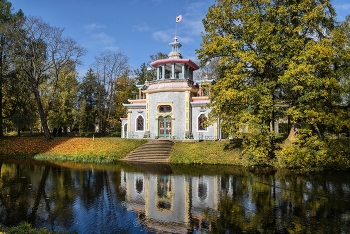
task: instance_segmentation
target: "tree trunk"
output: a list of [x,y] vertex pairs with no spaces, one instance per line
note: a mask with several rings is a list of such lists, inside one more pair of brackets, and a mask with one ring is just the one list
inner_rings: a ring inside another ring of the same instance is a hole
[[290,131],[289,135],[288,136],[288,140],[292,142],[295,142],[296,141],[295,137],[298,133],[301,127],[300,123],[294,123],[291,128]]
[[1,52],[0,59],[0,137],[4,136],[3,135],[3,120],[2,116],[3,108],[2,102],[3,96],[2,92],[3,78],[3,59],[2,54]]
[[2,99],[3,98],[2,95],[3,97],[2,92],[2,74],[0,74],[0,137],[4,136],[3,135],[3,121],[2,114],[3,110]]
[[39,114],[41,122],[42,127],[44,132],[45,138],[47,140],[49,140],[51,137],[47,122],[47,118],[44,111],[41,100],[39,92],[36,88],[34,91],[34,93],[37,104]]
[[319,137],[319,138],[323,138],[323,137],[319,129],[317,124],[316,123],[313,125]]

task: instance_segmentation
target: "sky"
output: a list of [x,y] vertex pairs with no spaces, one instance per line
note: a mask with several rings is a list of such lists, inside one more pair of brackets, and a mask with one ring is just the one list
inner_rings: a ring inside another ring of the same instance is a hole
[[[121,51],[128,57],[132,70],[140,68],[142,63],[148,63],[151,55],[161,52],[167,54],[172,50],[168,43],[174,41],[175,32],[181,45],[181,53],[183,57],[198,62],[195,50],[200,48],[201,34],[204,30],[202,22],[210,6],[214,4],[215,0],[92,0],[7,0],[12,3],[14,13],[21,8],[25,16],[38,16],[51,26],[64,28],[64,36],[73,38],[88,51],[82,59],[83,65],[77,67],[80,77],[84,76],[95,60],[102,52],[110,51],[114,52]],[[332,3],[336,10],[338,20],[343,21],[345,16],[350,14],[350,0],[333,0]],[[177,24],[175,18],[182,14],[182,20]]]

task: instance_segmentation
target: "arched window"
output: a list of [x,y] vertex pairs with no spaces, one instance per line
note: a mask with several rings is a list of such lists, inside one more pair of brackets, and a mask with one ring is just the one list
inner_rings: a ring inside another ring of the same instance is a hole
[[201,114],[198,118],[198,131],[206,131],[207,129],[207,127],[205,126],[207,118],[205,115],[206,114]]
[[143,183],[144,185],[143,180],[142,178],[138,178],[136,179],[136,183],[135,185],[137,193],[139,193],[139,194],[143,192]]
[[144,129],[144,118],[140,115],[139,115],[136,120],[136,130],[139,131],[143,131]]

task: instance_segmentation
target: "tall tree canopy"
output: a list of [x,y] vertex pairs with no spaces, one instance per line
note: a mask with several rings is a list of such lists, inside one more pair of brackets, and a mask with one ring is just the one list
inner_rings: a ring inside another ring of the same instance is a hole
[[63,37],[63,29],[52,27],[41,19],[37,17],[26,17],[25,21],[21,29],[14,32],[16,36],[16,59],[17,65],[24,73],[29,82],[37,104],[37,107],[46,139],[50,139],[50,132],[48,127],[47,118],[48,113],[52,106],[59,83],[60,73],[69,68],[74,64],[77,64],[81,61],[79,60],[85,53],[85,49],[80,46],[74,39],[67,37]]
[[78,119],[78,127],[81,131],[86,132],[95,132],[95,127],[97,115],[97,106],[99,94],[99,83],[97,77],[94,73],[92,69],[89,69],[83,78],[83,79],[79,86],[78,105],[79,110]]
[[3,136],[3,89],[5,88],[5,84],[8,80],[7,78],[14,73],[13,68],[11,65],[11,55],[14,48],[13,45],[14,45],[13,40],[14,42],[13,36],[11,33],[12,29],[19,26],[21,21],[23,18],[23,14],[21,10],[13,14],[12,8],[12,4],[5,0],[0,0],[0,136]]
[[205,30],[201,47],[197,52],[203,64],[213,59],[219,59],[217,83],[211,88],[211,99],[213,106],[212,116],[222,119],[222,129],[231,135],[241,135],[241,127],[245,125],[249,128],[250,138],[246,153],[254,156],[258,163],[263,163],[274,150],[273,143],[274,131],[270,124],[277,118],[283,118],[288,116],[293,125],[293,129],[306,125],[312,126],[317,134],[322,138],[322,133],[319,129],[319,125],[327,125],[339,130],[345,123],[343,117],[345,113],[341,110],[342,100],[340,95],[343,91],[340,81],[343,77],[347,68],[345,64],[349,61],[349,47],[346,47],[346,38],[335,22],[335,12],[329,0],[311,0],[291,1],[269,0],[217,0],[215,4],[211,6],[203,22]]
[[[344,103],[349,107],[350,107],[350,73],[345,73],[343,77],[342,84],[345,89],[345,92],[343,96]],[[348,47],[350,47],[350,15],[347,15],[344,22],[341,23],[341,29],[345,34],[347,38]],[[350,63],[346,66],[350,67]]]
[[130,73],[129,59],[121,50],[116,52],[109,51],[101,53],[100,55],[95,57],[95,61],[94,66],[99,88],[98,93],[97,105],[98,119],[98,127],[100,132],[105,133],[108,127],[108,123],[112,118],[115,111],[114,95],[115,95],[117,91],[115,87],[118,79]]

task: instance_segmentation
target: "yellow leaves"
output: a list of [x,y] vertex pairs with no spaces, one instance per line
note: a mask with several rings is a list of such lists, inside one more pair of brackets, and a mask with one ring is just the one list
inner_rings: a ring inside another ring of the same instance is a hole
[[72,138],[62,137],[47,141],[42,137],[10,137],[1,139],[0,144],[0,155],[9,156],[16,155],[14,156],[39,154],[54,155],[67,155],[71,157],[80,156],[88,156],[95,157],[93,156],[116,157],[120,157],[124,156],[134,148],[143,143],[142,141],[131,141],[126,139],[110,138],[95,138],[94,140],[91,138]]

